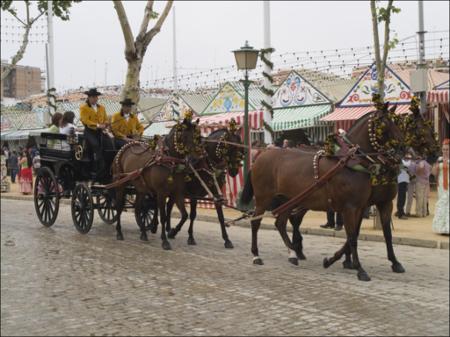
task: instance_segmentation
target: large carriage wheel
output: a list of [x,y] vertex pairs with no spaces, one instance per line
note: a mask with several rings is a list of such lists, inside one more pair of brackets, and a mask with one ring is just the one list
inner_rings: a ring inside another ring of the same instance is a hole
[[38,170],[35,181],[34,192],[34,201],[36,213],[40,221],[44,226],[49,227],[53,225],[57,217],[59,209],[59,187],[56,179],[52,171],[48,167],[43,167]]
[[88,186],[84,183],[78,183],[73,192],[71,204],[71,209],[73,222],[75,227],[80,233],[85,234],[89,232],[93,223],[94,213],[93,201],[91,192]]
[[142,200],[142,204],[140,208],[136,207],[136,204],[135,207],[135,218],[137,223],[140,228],[142,224],[146,227],[144,228],[149,228],[153,220],[155,214],[156,204],[155,200],[151,196],[147,194]]
[[97,196],[96,200],[98,209],[98,213],[100,217],[105,223],[110,224],[114,224],[117,220],[117,212],[113,204],[113,197],[112,197],[110,192],[104,190],[101,194],[97,195]]

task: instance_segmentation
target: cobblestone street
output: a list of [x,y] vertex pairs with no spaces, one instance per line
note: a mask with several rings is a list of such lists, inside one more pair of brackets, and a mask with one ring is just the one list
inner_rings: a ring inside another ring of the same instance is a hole
[[357,281],[356,272],[343,269],[340,261],[328,269],[322,267],[323,257],[332,255],[343,243],[343,239],[304,235],[304,251],[307,258],[296,267],[287,262],[287,252],[277,231],[261,230],[259,236],[260,255],[264,261],[264,266],[253,266],[250,250],[251,234],[249,228],[231,227],[228,232],[235,249],[225,250],[218,223],[197,222],[194,230],[197,246],[187,246],[187,223],[172,244],[173,251],[162,251],[160,236],[149,233],[149,242],[141,242],[133,213],[124,214],[122,223],[125,241],[116,241],[114,226],[103,224],[97,214],[92,229],[88,235],[80,235],[73,226],[69,206],[63,204],[54,227],[45,228],[38,222],[32,202],[1,199],[1,335],[320,335],[449,335],[449,250],[394,246],[398,258],[407,271],[404,275],[391,272],[384,242],[359,241],[360,260],[373,281],[369,282]]

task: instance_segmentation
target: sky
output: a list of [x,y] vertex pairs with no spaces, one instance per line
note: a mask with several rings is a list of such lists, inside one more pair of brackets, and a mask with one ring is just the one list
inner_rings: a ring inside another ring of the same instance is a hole
[[[85,1],[74,5],[70,12],[70,21],[54,20],[55,84],[58,90],[88,86],[110,84],[123,84],[126,72],[126,62],[124,56],[124,39],[112,1]],[[256,48],[263,48],[263,1],[175,1],[177,48],[177,61],[180,72],[190,72],[234,65],[235,60],[231,51],[244,45],[246,40]],[[272,1],[270,5],[271,11],[271,42],[277,53],[367,46],[372,44],[372,27],[369,1]],[[170,13],[164,25],[148,48],[141,72],[141,82],[172,75],[172,51],[173,17]],[[418,30],[418,1],[395,1],[395,5],[401,8],[401,12],[392,18],[392,28],[400,39],[415,34]],[[424,1],[424,11],[425,31],[449,30],[449,1]],[[12,43],[4,33],[20,33],[19,29],[10,27],[18,24],[9,13],[2,12],[1,21],[2,31],[1,58],[10,60],[19,47],[19,43]],[[37,43],[29,43],[24,57],[18,64],[45,68],[45,46],[43,42]],[[145,4],[141,1],[125,1],[124,6],[135,36],[142,20]],[[46,20],[41,18],[30,39],[41,41],[46,39]],[[157,0],[154,10],[161,12],[166,2]],[[24,5],[19,1],[15,1],[20,12]]]

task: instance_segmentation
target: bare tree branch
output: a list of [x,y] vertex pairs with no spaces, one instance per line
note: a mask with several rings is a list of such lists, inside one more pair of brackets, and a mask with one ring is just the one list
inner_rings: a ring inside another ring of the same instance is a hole
[[148,25],[153,11],[153,7],[154,1],[150,0],[148,0],[147,3],[143,19],[137,39],[142,39],[145,35],[147,31]]
[[144,43],[145,47],[148,46],[148,45],[155,35],[159,33],[162,26],[169,13],[171,8],[173,4],[173,0],[172,0],[167,1],[167,2],[163,12],[159,17],[154,27],[148,32],[146,34],[144,38]]
[[31,23],[30,21],[30,26],[36,21],[43,15],[45,14],[45,12],[41,12],[36,18],[32,19]]
[[1,77],[1,81],[4,81],[6,78],[15,67],[16,64],[22,59],[29,41],[28,40],[29,34],[31,27],[32,26],[26,26],[24,34],[22,43],[18,51],[14,57],[13,58],[11,62],[2,72]]
[[134,38],[125,10],[123,6],[122,1],[118,0],[113,0],[114,6],[116,10],[122,29],[124,36],[126,48],[125,52],[126,54],[130,53],[134,54],[135,52]]

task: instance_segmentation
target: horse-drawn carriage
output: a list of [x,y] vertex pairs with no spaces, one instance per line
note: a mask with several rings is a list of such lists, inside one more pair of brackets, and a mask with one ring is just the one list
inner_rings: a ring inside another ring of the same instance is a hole
[[[41,168],[37,170],[34,188],[34,200],[36,213],[40,221],[44,226],[49,227],[55,223],[58,214],[60,199],[70,199],[72,217],[75,228],[82,234],[88,233],[92,226],[95,210],[105,223],[112,224],[117,220],[117,214],[114,203],[114,191],[106,189],[103,185],[93,183],[96,174],[92,158],[92,153],[86,145],[82,135],[70,135],[50,133],[41,133],[38,138],[38,143],[41,159]],[[135,192],[133,186],[127,186],[125,209],[135,209],[135,217],[138,224],[149,225],[153,218],[155,205],[154,200],[148,194],[137,211],[134,200]],[[110,166],[117,152],[113,149],[103,149],[103,155],[106,167]],[[110,183],[112,179],[111,173],[107,172],[105,180]]]

